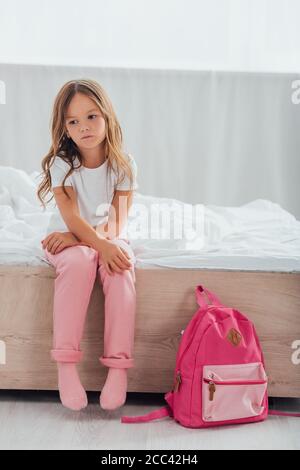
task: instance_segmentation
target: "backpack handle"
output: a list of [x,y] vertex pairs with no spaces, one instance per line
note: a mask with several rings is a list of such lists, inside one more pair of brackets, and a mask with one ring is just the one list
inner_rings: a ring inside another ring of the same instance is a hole
[[197,285],[195,289],[195,293],[197,302],[200,307],[205,307],[209,305],[205,298],[204,297],[204,293],[205,293],[210,302],[210,304],[217,305],[222,305],[218,298],[211,292],[207,289],[202,286],[203,285]]

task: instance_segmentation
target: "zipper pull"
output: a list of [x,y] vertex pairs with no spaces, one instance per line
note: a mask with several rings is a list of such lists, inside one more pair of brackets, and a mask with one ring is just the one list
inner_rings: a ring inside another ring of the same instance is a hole
[[210,381],[209,384],[209,401],[213,401],[214,397],[214,393],[216,392],[216,386],[214,382]]
[[181,375],[180,371],[178,371],[176,376],[174,390],[176,392],[178,391],[180,384],[182,380],[181,379]]

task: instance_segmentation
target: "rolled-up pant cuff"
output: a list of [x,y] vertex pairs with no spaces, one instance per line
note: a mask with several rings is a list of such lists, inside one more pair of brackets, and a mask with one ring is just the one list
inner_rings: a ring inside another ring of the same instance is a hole
[[51,352],[51,356],[55,361],[60,362],[73,363],[77,363],[82,359],[83,351],[77,350],[72,350],[56,349],[52,349]]
[[130,368],[134,367],[134,359],[132,358],[128,359],[124,358],[111,358],[100,356],[99,360],[103,365],[107,367],[118,368]]

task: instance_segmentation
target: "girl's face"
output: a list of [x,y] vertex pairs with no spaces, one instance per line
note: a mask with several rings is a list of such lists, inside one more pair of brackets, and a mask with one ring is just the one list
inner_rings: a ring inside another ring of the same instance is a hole
[[67,109],[65,125],[69,136],[75,142],[79,149],[91,149],[102,143],[105,139],[105,120],[100,110],[93,100],[83,94],[78,92],[73,97]]

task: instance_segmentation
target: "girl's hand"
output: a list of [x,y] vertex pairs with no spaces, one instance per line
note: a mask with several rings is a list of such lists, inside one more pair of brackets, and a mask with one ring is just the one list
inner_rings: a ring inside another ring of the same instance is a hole
[[125,250],[114,243],[112,241],[106,240],[106,242],[100,253],[105,267],[109,275],[113,275],[115,271],[121,274],[123,270],[131,268],[132,264],[129,260],[130,260],[130,256]]
[[64,249],[71,246],[79,245],[83,245],[90,246],[83,242],[80,242],[76,236],[71,232],[54,232],[49,234],[45,239],[41,241],[43,248],[48,250],[52,254],[56,254],[60,252]]

